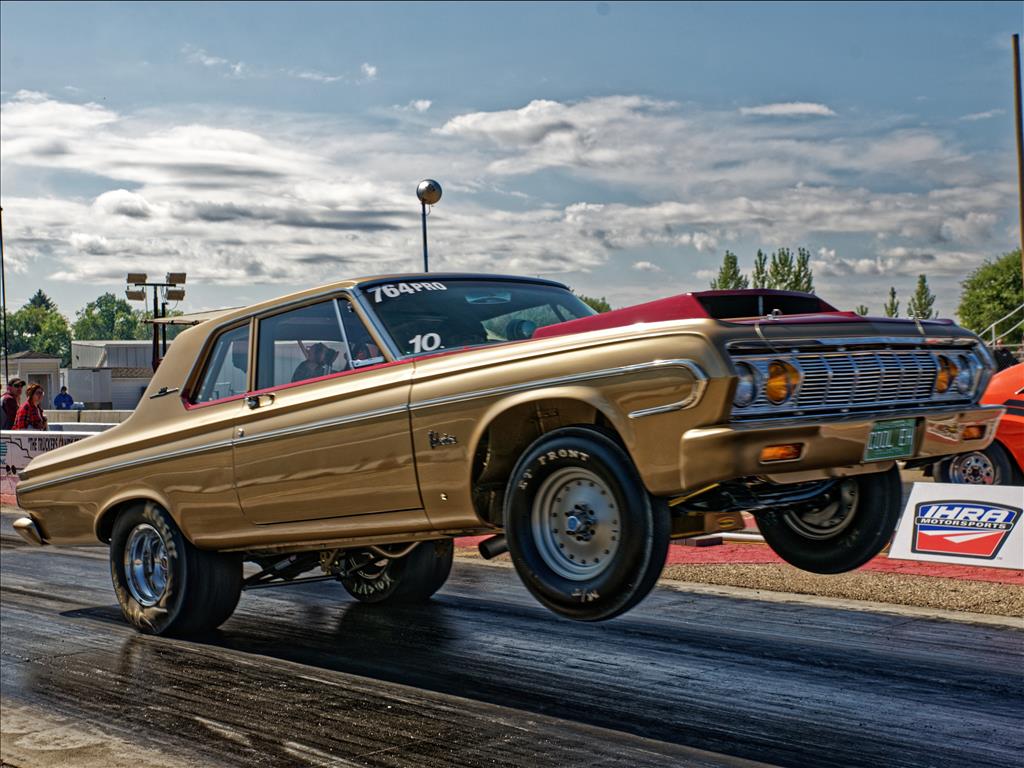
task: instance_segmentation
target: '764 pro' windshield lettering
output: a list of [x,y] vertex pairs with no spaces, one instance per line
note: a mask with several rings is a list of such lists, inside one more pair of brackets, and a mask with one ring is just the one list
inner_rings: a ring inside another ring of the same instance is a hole
[[380,303],[385,299],[398,298],[404,294],[412,295],[424,291],[443,291],[448,289],[442,282],[401,282],[368,287],[366,290],[373,295],[374,303]]

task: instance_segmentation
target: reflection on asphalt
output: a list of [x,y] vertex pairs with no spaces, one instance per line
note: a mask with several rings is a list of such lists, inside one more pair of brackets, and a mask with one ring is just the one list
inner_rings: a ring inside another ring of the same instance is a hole
[[124,624],[114,602],[103,551],[30,550],[5,540],[2,561],[2,679],[4,701],[97,723],[147,749],[203,765],[535,765],[540,766],[737,765],[749,760],[792,766],[1017,766],[1024,743],[1021,733],[1023,633],[1014,630],[657,590],[638,610],[608,623],[580,625],[556,618],[535,604],[508,569],[459,561],[445,590],[427,605],[386,609],[354,603],[338,585],[328,583],[246,593],[235,616],[218,632],[195,642],[138,636]]

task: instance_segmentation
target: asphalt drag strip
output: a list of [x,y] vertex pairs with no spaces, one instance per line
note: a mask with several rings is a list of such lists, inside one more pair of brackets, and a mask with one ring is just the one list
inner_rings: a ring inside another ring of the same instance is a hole
[[1024,747],[1024,630],[657,589],[638,609],[609,623],[579,624],[559,619],[534,603],[510,570],[458,560],[448,585],[427,605],[387,609],[357,604],[335,583],[246,592],[234,617],[203,642],[139,636],[124,623],[114,601],[104,550],[35,550],[4,537],[0,563],[0,692],[3,715],[2,759],[12,765],[105,765],[386,766],[739,766],[752,762],[788,766],[1019,766]]

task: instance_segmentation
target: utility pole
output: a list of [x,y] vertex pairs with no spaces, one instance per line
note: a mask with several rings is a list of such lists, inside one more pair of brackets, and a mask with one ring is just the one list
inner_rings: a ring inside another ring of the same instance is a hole
[[8,358],[9,351],[8,334],[8,318],[6,306],[6,281],[4,268],[3,249],[2,208],[0,206],[0,306],[2,306],[3,328],[3,380],[2,384],[6,386],[6,381],[10,376],[10,372]]
[[1014,33],[1012,37],[1013,67],[1014,73],[1014,95],[1015,129],[1018,166],[1018,192],[1021,259],[1022,272],[1024,269],[1024,122],[1022,120],[1021,81],[1021,64],[1019,34]]

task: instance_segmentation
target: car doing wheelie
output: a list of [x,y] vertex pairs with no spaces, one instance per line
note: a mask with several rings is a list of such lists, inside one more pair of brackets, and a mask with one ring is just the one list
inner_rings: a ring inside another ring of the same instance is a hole
[[459,274],[423,274],[349,280],[221,314],[177,336],[135,412],[121,426],[36,458],[22,475],[17,497],[29,514],[14,525],[26,540],[39,544],[109,544],[113,584],[127,620],[146,633],[189,634],[215,628],[231,615],[243,590],[331,579],[360,601],[381,606],[428,599],[448,578],[457,535],[492,534],[481,547],[487,557],[508,549],[523,583],[540,602],[561,616],[588,621],[611,618],[639,603],[658,579],[671,539],[742,527],[741,512],[754,514],[768,544],[792,565],[822,574],[856,569],[880,551],[894,531],[901,498],[895,460],[923,460],[987,448],[1002,408],[977,404],[993,368],[987,352],[974,336],[949,322],[872,319],[838,311],[813,295],[764,290],[696,292],[597,315],[564,286],[547,280]]

